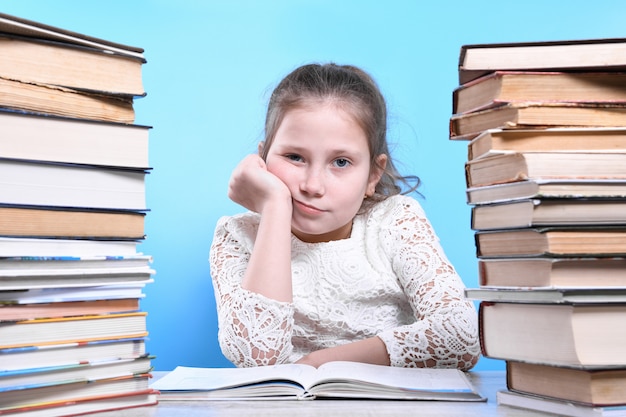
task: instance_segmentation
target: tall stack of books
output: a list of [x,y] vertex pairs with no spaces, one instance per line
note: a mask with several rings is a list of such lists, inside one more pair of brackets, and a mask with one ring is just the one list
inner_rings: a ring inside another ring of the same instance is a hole
[[498,394],[498,403],[568,415],[595,415],[626,412],[626,208],[626,38],[577,41],[470,45],[461,47],[458,87],[453,91],[453,113],[450,120],[450,139],[468,142],[468,159],[464,167],[478,262],[479,286],[465,290],[469,298],[480,301],[479,320],[482,351],[488,357],[506,361],[507,389]]
[[64,416],[156,404],[156,393],[148,387],[152,357],[145,351],[146,313],[139,309],[145,286],[152,281],[151,257],[136,250],[144,238],[144,219],[146,214],[145,179],[148,169],[148,127],[134,124],[134,99],[145,95],[140,72],[145,61],[142,49],[122,45],[0,13],[0,214],[0,414],[10,416]]

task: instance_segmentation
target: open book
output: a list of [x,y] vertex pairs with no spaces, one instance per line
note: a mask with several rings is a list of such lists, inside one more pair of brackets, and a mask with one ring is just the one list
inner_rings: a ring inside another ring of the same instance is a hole
[[456,369],[404,368],[374,365],[352,362],[331,362],[317,368],[301,364],[286,364],[253,368],[205,368],[179,367],[155,382],[150,386],[161,392],[160,400],[189,400],[296,399],[330,398],[414,400],[465,401],[482,401],[486,400],[474,388],[464,373]]

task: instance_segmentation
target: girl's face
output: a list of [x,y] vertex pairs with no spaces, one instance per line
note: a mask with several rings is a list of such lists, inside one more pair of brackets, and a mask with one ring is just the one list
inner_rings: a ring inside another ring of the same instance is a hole
[[[353,218],[360,208],[365,195],[372,195],[383,171],[370,166],[370,153],[366,135],[348,112],[331,104],[326,104],[313,108],[291,110],[287,113],[278,129],[268,152],[266,160],[268,170],[284,182],[290,190],[293,204],[292,231],[300,240],[307,242],[319,242],[343,239],[350,236]],[[386,155],[380,155],[378,161],[383,168],[386,162]]]

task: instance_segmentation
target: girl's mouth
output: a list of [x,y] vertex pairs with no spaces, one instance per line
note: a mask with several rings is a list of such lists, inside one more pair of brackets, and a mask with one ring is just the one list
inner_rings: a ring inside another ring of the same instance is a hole
[[306,214],[317,215],[318,215],[324,212],[326,210],[322,210],[314,206],[312,206],[297,200],[293,200],[294,205],[296,206],[298,210]]

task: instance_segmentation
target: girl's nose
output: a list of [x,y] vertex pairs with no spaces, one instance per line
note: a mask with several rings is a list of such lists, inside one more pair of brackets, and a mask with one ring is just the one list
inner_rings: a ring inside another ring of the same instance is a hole
[[300,190],[304,193],[314,196],[320,196],[325,193],[324,176],[322,170],[318,169],[308,169],[305,174],[305,177],[301,180]]

